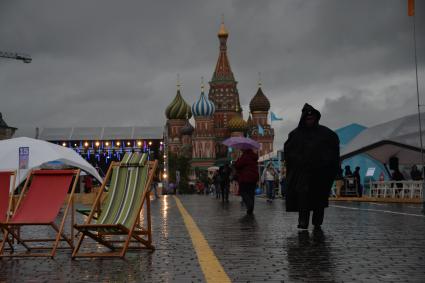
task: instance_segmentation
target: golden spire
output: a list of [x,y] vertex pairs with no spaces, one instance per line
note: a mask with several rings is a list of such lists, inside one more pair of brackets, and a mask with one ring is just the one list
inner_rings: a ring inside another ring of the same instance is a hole
[[177,90],[180,91],[181,89],[180,76],[178,72],[177,74]]
[[204,79],[202,75],[201,78],[201,93],[204,93]]
[[228,36],[228,32],[224,24],[224,14],[222,14],[222,18],[220,28],[218,34],[218,36]]
[[258,87],[261,88],[262,87],[261,72],[258,72]]

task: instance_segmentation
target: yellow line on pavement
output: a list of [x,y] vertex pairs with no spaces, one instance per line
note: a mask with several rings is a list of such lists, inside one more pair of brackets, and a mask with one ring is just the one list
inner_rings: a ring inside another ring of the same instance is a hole
[[221,283],[231,282],[230,278],[228,277],[219,261],[210,247],[208,243],[200,230],[193,219],[184,207],[179,198],[174,196],[178,208],[182,216],[187,229],[191,237],[193,245],[197,254],[198,260],[207,282],[212,283],[214,282]]

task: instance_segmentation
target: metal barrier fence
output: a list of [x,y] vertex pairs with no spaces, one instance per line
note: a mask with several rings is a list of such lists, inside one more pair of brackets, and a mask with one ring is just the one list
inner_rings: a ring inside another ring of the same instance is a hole
[[423,181],[372,181],[370,182],[369,195],[370,197],[381,198],[390,198],[413,199],[423,199]]

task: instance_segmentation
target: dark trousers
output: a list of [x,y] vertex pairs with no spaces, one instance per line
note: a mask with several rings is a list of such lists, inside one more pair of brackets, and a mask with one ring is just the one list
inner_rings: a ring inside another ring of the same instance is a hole
[[227,184],[222,184],[221,187],[221,195],[223,203],[224,201],[228,201],[229,197],[229,185]]
[[239,186],[242,199],[246,206],[247,210],[248,213],[252,213],[254,206],[255,195],[256,183],[240,183]]
[[217,184],[219,183],[215,184],[215,189],[216,199],[219,199],[220,197],[221,189],[219,184]]
[[270,180],[266,181],[267,194],[267,198],[270,200],[271,200],[275,198],[274,183],[276,182],[272,181],[268,181]]
[[[315,208],[317,209],[313,209],[312,224],[315,226],[321,226],[323,222],[324,216],[324,208]],[[299,225],[307,228],[309,224],[310,216],[310,210],[305,209],[301,209],[300,211],[299,209],[299,217],[298,221]]]

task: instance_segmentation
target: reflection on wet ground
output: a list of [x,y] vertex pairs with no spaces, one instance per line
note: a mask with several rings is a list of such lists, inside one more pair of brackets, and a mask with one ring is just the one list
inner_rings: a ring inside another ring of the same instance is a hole
[[[403,282],[425,282],[425,218],[403,214],[420,214],[420,207],[413,205],[383,205],[334,202],[326,211],[323,231],[299,231],[296,227],[297,217],[296,213],[286,213],[282,200],[276,200],[270,204],[263,199],[257,199],[254,216],[246,216],[245,208],[241,206],[239,197],[232,197],[229,203],[222,203],[208,196],[178,196],[185,207],[195,221],[226,272],[233,282],[380,282],[384,281]],[[152,202],[154,244],[156,249],[152,254],[148,251],[129,252],[124,260],[118,259],[87,259],[71,260],[69,251],[60,251],[55,259],[14,259],[6,258],[0,260],[0,282],[68,282],[204,282],[205,280],[189,235],[174,199],[168,196],[164,196]],[[42,234],[42,231],[33,227],[26,234]],[[390,214],[379,210],[398,212],[402,214]],[[97,248],[95,243],[91,242],[90,248]],[[79,224],[84,220],[78,216]]]
[[333,271],[335,266],[332,261],[331,252],[331,243],[326,237],[322,230],[314,230],[310,235],[309,231],[300,231],[297,236],[292,236],[287,238],[287,256],[289,268],[289,278],[294,281],[301,280],[304,278],[308,278],[318,282],[326,281],[331,282],[335,281]]

